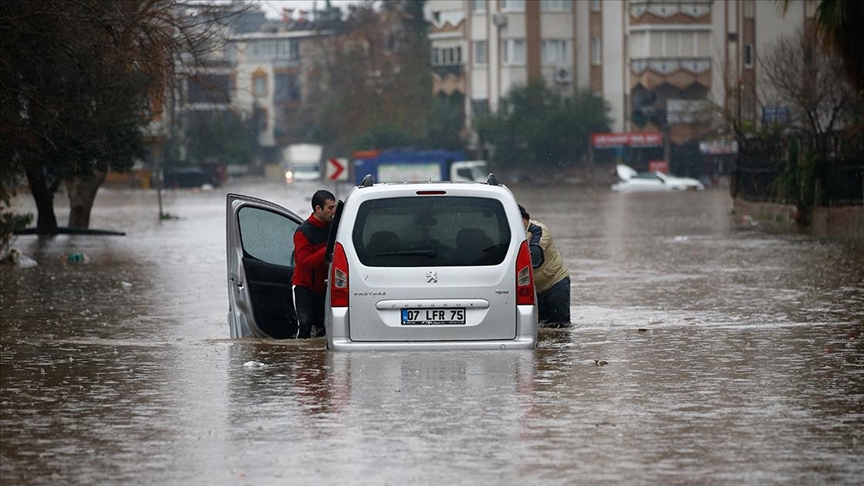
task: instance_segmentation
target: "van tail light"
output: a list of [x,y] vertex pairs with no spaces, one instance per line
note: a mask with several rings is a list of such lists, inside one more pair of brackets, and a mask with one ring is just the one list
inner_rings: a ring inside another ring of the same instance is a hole
[[331,307],[348,307],[349,297],[348,262],[343,247],[340,243],[336,243],[334,248],[330,279],[330,301]]
[[516,301],[517,305],[534,305],[535,301],[535,294],[533,274],[532,263],[527,241],[522,241],[516,261]]

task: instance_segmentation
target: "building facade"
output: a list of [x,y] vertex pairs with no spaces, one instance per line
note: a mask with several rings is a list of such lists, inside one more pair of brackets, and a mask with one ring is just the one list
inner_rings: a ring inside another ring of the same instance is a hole
[[[281,163],[283,148],[292,143],[306,142],[296,135],[304,124],[298,115],[322,88],[322,80],[316,66],[326,38],[333,35],[328,18],[316,21],[299,12],[288,13],[280,20],[267,20],[263,11],[249,10],[242,1],[225,7],[237,9],[240,13],[225,25],[220,42],[198,60],[187,59],[178,71],[182,74],[171,102],[165,109],[163,129],[166,133],[173,130],[172,136],[184,140],[184,131],[195,124],[212,120],[217,112],[231,112],[247,130],[252,127],[257,135],[256,166]],[[186,158],[182,145],[178,155],[181,165]]]
[[547,85],[567,96],[578,90],[589,90],[608,101],[613,132],[663,131],[672,145],[696,144],[716,131],[716,113],[724,111],[742,119],[758,123],[763,114],[759,100],[770,88],[759,75],[758,55],[782,36],[789,36],[806,27],[815,14],[816,0],[791,0],[785,13],[777,2],[760,0],[428,0],[425,13],[431,24],[433,82],[435,94],[450,94],[457,91],[465,96],[465,112],[469,130],[472,118],[505,109],[508,90],[526,84],[530,78],[544,78]]

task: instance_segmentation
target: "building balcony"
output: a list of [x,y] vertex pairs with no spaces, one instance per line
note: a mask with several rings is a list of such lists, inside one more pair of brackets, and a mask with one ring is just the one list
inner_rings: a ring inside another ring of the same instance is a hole
[[684,90],[696,84],[710,89],[712,75],[711,70],[712,62],[711,58],[642,58],[640,59],[631,59],[630,64],[631,77],[630,88],[632,89],[639,85],[648,90],[652,90],[663,84],[668,84],[680,90]]
[[438,65],[432,67],[433,75],[433,94],[444,94],[449,96],[455,92],[459,92],[465,95],[466,89],[466,80],[464,64],[452,64],[448,65]]
[[651,24],[711,24],[712,0],[692,0],[679,2],[667,1],[633,1],[629,3],[630,25]]

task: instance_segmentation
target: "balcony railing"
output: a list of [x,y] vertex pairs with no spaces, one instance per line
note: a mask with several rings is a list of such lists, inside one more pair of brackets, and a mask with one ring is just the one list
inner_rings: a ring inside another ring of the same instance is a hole
[[631,59],[630,63],[631,71],[636,74],[642,74],[649,70],[662,75],[668,75],[680,70],[686,71],[698,75],[710,71],[712,63],[711,58],[642,58],[640,59]]
[[461,76],[465,74],[465,69],[464,64],[444,64],[440,65],[433,65],[432,69],[434,73],[443,78],[449,75]]

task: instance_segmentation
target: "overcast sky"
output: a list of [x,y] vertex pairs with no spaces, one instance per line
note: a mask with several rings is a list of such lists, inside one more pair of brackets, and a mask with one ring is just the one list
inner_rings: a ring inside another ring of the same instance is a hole
[[[260,9],[266,12],[267,18],[279,19],[281,16],[283,8],[303,9],[311,12],[317,3],[317,8],[323,9],[326,4],[326,0],[250,0],[250,2],[258,4]],[[348,4],[356,3],[360,0],[331,0],[331,4],[345,10]]]

